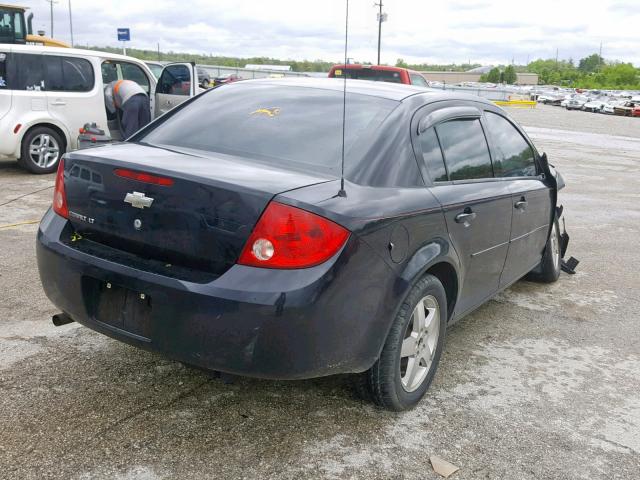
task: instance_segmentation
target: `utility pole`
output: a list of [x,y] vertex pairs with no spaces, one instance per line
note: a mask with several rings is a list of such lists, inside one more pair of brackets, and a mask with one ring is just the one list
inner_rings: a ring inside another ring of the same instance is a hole
[[558,67],[558,60],[559,50],[557,47],[556,52],[556,57],[555,61],[556,65],[556,70]]
[[599,54],[599,58],[598,71],[600,71],[602,66],[603,61],[602,54],[602,47],[603,45],[601,40],[600,45]]
[[383,14],[383,5],[382,0],[380,2],[373,5],[379,7],[379,12],[377,16],[379,26],[378,31],[378,45],[377,64],[380,65],[381,47],[381,31],[382,23],[387,20],[387,14]]
[[44,0],[47,1],[50,5],[50,37],[53,38],[54,34],[54,30],[53,11],[53,7],[54,3],[57,3],[57,0]]
[[72,48],[74,43],[73,32],[72,13],[71,4],[71,0],[68,0],[69,14],[70,35],[71,39],[71,46]]
[[159,42],[157,44],[157,51],[158,61],[162,60],[161,59],[160,49]]

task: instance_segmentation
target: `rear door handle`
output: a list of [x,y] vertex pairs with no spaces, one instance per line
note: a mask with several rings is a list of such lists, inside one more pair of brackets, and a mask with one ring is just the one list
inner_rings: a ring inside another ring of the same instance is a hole
[[469,209],[467,209],[462,213],[456,215],[455,219],[456,223],[462,224],[466,227],[468,227],[469,226],[471,221],[472,221],[476,218],[477,214]]
[[523,210],[523,212],[526,208],[528,204],[528,203],[524,198],[514,204],[514,206],[516,209]]

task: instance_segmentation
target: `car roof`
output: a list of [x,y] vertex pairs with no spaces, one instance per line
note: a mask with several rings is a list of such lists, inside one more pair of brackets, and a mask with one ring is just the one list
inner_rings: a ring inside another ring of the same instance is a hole
[[411,74],[416,74],[424,77],[421,73],[415,70],[410,69],[401,67],[382,65],[355,64],[339,64],[331,67],[331,72],[337,69],[350,70],[366,70],[381,71],[396,72],[405,71]]
[[30,45],[10,44],[8,46],[10,51],[18,53],[47,53],[63,55],[68,55],[89,56],[114,60],[121,60],[132,61],[140,63],[145,63],[145,62],[136,58],[113,53],[94,50],[71,48],[55,47],[35,45]]
[[[421,95],[425,97],[425,104],[433,101],[454,100],[464,100],[485,103],[493,105],[491,102],[479,96],[442,90],[388,82],[366,80],[346,79],[347,91],[351,93],[373,96],[398,101],[402,101],[410,97]],[[294,77],[274,78],[247,80],[238,83],[243,83],[279,85],[295,87],[302,87],[327,90],[342,91],[344,87],[345,78]]]

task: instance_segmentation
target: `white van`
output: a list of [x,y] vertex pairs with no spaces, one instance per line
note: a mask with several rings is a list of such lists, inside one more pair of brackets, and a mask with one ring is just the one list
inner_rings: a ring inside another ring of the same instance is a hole
[[114,141],[120,139],[117,117],[108,113],[104,101],[104,86],[114,80],[125,79],[136,81],[150,95],[151,119],[156,117],[198,92],[195,65],[186,63],[167,65],[161,75],[157,93],[155,76],[144,62],[130,57],[104,52],[67,48],[61,48],[27,45],[0,44],[0,156],[18,159],[22,166],[34,173],[49,173],[55,171],[63,152],[77,148],[78,131],[86,122],[93,122],[110,134]]

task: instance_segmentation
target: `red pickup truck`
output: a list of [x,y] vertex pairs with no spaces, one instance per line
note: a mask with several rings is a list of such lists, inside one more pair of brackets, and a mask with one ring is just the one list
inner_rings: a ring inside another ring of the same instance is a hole
[[349,64],[347,65],[336,65],[332,67],[328,75],[331,78],[343,78],[345,74],[351,79],[356,79],[380,81],[395,83],[407,84],[424,87],[429,86],[424,77],[418,72],[399,67],[373,65]]

